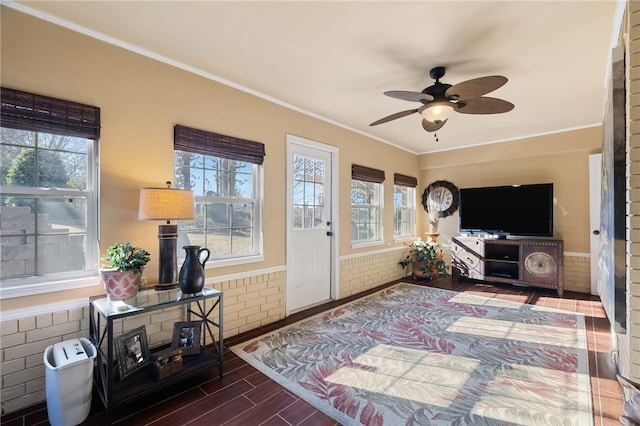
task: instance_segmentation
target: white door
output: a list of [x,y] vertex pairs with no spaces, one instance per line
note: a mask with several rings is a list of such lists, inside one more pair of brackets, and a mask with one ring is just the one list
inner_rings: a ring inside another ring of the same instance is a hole
[[601,180],[602,154],[593,154],[589,156],[589,168],[590,224],[590,247],[591,279],[591,294],[595,295],[599,295],[598,284],[599,274],[598,269],[600,250],[600,225],[601,203]]
[[333,165],[336,154],[333,148],[292,136],[288,136],[287,209],[287,264],[286,309],[287,314],[331,299],[334,281],[335,263],[334,257],[336,236],[332,209],[334,172]]

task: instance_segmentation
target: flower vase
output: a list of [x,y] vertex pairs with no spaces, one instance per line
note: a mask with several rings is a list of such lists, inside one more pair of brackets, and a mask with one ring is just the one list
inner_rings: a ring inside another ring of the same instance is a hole
[[[203,290],[205,278],[204,266],[209,257],[210,253],[207,248],[201,248],[200,246],[192,245],[183,247],[186,253],[186,256],[179,272],[179,285],[183,294],[195,294]],[[203,253],[207,254],[204,259],[200,260]]]
[[413,278],[419,278],[423,279],[427,277],[427,275],[423,269],[425,268],[424,264],[420,262],[414,261],[411,262],[412,268],[412,274]]
[[439,233],[433,233],[429,232],[424,234],[427,236],[427,243],[436,243],[439,235]]
[[137,295],[139,289],[142,273],[133,271],[134,270],[122,271],[115,269],[101,269],[101,274],[104,285],[105,293],[110,301],[119,301],[134,297]]

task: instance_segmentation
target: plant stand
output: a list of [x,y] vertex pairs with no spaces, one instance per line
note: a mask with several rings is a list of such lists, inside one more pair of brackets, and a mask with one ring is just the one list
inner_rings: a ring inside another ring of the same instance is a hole
[[[175,290],[168,290],[158,293],[153,290],[138,293],[135,305],[126,305],[126,309],[122,310],[115,309],[113,303],[103,296],[90,297],[89,314],[90,338],[97,349],[97,365],[94,376],[94,382],[98,394],[106,410],[106,424],[112,424],[113,410],[115,406],[161,390],[172,384],[200,374],[207,369],[217,366],[220,380],[223,374],[223,291],[204,287],[201,293],[190,295],[181,295]],[[195,318],[202,323],[203,334],[202,347],[200,354],[184,358],[182,371],[161,381],[156,381],[148,368],[125,379],[116,379],[114,372],[114,361],[115,356],[113,340],[116,319],[120,324],[124,318],[174,307],[185,306],[187,321]],[[207,348],[207,337],[210,337],[211,349]],[[210,315],[217,308],[217,315]]]
[[414,279],[431,280],[435,278],[437,278],[437,271],[432,271],[431,275],[429,276],[424,272],[423,271],[424,266],[423,264],[419,262],[414,261],[410,264],[412,265],[412,276]]

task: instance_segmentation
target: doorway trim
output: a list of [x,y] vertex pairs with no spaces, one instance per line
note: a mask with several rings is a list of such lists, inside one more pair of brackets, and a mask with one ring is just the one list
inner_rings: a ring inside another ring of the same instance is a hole
[[602,153],[589,154],[589,195],[590,217],[590,262],[591,284],[590,289],[592,295],[600,296],[599,285],[600,276],[599,271],[600,247],[600,225],[601,203],[602,161]]
[[289,316],[293,312],[288,305],[288,300],[287,293],[290,285],[289,281],[293,275],[291,270],[292,264],[292,253],[290,249],[292,237],[292,191],[290,187],[291,182],[289,172],[292,168],[292,146],[296,145],[324,151],[330,154],[331,158],[331,206],[330,208],[333,237],[331,238],[330,251],[330,296],[331,300],[337,300],[339,293],[339,272],[338,251],[340,234],[338,201],[339,197],[338,193],[339,163],[338,159],[339,151],[337,147],[325,144],[291,134],[286,134],[286,182],[285,186],[286,190],[286,271],[285,288],[285,316]]

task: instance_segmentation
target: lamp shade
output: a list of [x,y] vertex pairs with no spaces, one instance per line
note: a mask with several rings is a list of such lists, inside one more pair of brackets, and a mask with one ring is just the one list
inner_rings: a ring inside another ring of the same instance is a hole
[[450,102],[433,102],[426,105],[426,107],[421,110],[420,113],[425,119],[433,123],[437,124],[449,118],[451,115],[454,109]]
[[141,188],[139,204],[139,220],[186,220],[194,218],[194,195],[192,191],[172,188]]

